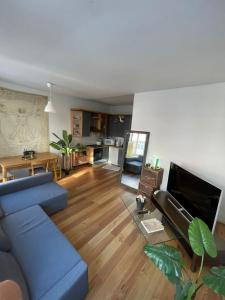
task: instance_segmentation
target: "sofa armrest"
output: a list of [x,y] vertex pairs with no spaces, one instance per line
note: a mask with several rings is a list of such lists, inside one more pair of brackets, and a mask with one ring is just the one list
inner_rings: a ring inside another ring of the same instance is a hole
[[17,179],[5,182],[5,183],[0,184],[0,196],[11,193],[19,191],[25,189],[40,185],[46,183],[50,182],[53,180],[53,176],[52,172],[47,172],[49,173],[44,173],[33,176]]
[[86,263],[83,261],[81,261],[74,267],[44,295],[39,299],[42,300],[57,299],[64,300],[84,300],[86,295],[88,291],[88,271]]

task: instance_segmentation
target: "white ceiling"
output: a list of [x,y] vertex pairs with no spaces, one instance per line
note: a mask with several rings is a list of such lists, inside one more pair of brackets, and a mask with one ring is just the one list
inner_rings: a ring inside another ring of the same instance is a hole
[[[225,81],[225,0],[219,0],[90,0],[18,0],[0,0],[0,80],[25,85],[32,88],[44,89],[46,80],[56,83],[58,92],[81,97],[97,99],[130,94],[137,92]],[[116,100],[111,100],[114,105]]]

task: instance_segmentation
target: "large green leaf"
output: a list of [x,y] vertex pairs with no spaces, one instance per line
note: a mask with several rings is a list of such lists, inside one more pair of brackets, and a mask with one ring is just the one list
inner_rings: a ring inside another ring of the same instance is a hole
[[207,225],[200,219],[198,218],[194,218],[189,227],[188,231],[190,244],[194,253],[199,256],[203,256],[205,251],[209,256],[213,257],[217,257],[217,250],[213,236]]
[[51,142],[49,145],[53,148],[57,150],[62,151],[63,150],[62,146],[55,142]]
[[69,145],[69,139],[68,134],[66,130],[63,130],[62,133],[64,142],[65,142],[67,148]]
[[62,140],[60,140],[57,142],[56,143],[61,146],[64,147],[66,147],[66,145],[64,141],[65,140],[60,139]]
[[223,296],[225,296],[225,267],[223,266],[219,266],[221,267],[212,267],[208,273],[203,276],[203,282],[210,288],[215,292]]
[[190,281],[183,282],[176,284],[176,293],[174,299],[175,300],[191,300],[197,288],[197,285],[189,280]]
[[53,133],[52,133],[57,139],[61,140],[61,139],[57,134]]
[[180,282],[182,265],[182,258],[180,252],[175,248],[164,244],[156,245],[151,245],[149,244],[144,247],[144,252],[160,270],[167,278],[170,281],[175,284]]
[[69,134],[68,137],[69,145],[72,141],[72,134]]

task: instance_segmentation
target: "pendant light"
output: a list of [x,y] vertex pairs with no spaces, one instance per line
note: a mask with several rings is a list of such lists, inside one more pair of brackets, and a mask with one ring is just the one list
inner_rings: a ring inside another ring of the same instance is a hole
[[47,86],[49,89],[49,96],[47,105],[45,107],[44,111],[50,113],[56,113],[56,112],[52,103],[52,90],[53,84],[49,82],[47,82]]

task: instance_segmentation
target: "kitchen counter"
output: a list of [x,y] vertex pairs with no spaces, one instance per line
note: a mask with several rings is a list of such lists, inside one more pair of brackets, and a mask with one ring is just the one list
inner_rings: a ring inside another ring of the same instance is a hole
[[87,145],[86,148],[91,148],[95,149],[108,147],[108,145]]
[[121,149],[124,147],[122,146],[110,145],[106,145],[109,147],[113,147],[116,148]]
[[94,148],[95,149],[108,147],[112,147],[120,149],[124,148],[123,147],[123,146],[109,145],[88,145],[85,147],[90,148]]

